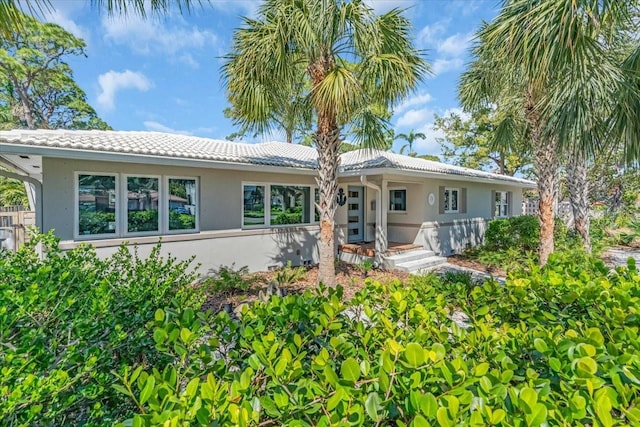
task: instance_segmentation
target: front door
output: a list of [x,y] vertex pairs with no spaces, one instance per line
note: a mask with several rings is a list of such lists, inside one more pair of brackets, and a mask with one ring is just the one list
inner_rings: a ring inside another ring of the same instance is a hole
[[347,243],[355,243],[364,241],[364,187],[360,186],[348,186],[347,194],[348,192],[347,205],[348,209],[347,224]]

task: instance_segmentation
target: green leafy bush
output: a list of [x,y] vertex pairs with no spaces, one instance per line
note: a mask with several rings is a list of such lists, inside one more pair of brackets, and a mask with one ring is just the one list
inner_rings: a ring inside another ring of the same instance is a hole
[[308,270],[304,266],[293,267],[291,261],[288,261],[286,265],[278,270],[276,273],[275,278],[276,283],[281,287],[285,285],[289,285],[299,281],[304,278]]
[[[0,251],[0,418],[4,426],[23,425],[109,425],[134,408],[111,386],[117,379],[114,374],[128,365],[167,363],[168,358],[155,349],[153,338],[145,331],[145,324],[152,320],[156,308],[169,306],[172,302],[182,307],[200,307],[202,299],[190,285],[196,277],[187,272],[190,263],[160,258],[160,246],[156,246],[146,259],[139,257],[136,249],[121,248],[109,259],[99,259],[91,247],[83,245],[63,253],[52,234],[36,236],[16,253]],[[34,249],[39,242],[47,256],[41,259]]]
[[249,270],[247,266],[236,268],[234,263],[230,266],[225,266],[221,265],[218,269],[212,271],[209,278],[205,282],[205,289],[209,288],[214,292],[223,292],[231,294],[242,292],[246,292],[258,279],[249,275]]
[[444,282],[435,276],[415,277],[407,283],[369,283],[349,304],[342,301],[340,288],[270,299],[245,308],[239,320],[232,320],[224,311],[215,317],[190,310],[157,310],[152,333],[158,350],[164,352],[173,362],[127,370],[118,389],[138,408],[129,420],[132,425],[278,425],[301,426],[358,425],[442,426],[477,425],[528,426],[555,425],[638,425],[640,421],[640,277],[634,263],[613,272],[582,253],[554,254],[544,269],[534,268],[527,274],[512,274],[504,285],[490,279],[477,287],[465,278],[452,276]]
[[527,215],[525,216],[518,216],[502,219],[498,219],[490,221],[484,237],[484,244],[487,249],[492,250],[505,250],[509,248],[513,248],[524,251],[536,251],[540,242],[540,227],[538,217]]

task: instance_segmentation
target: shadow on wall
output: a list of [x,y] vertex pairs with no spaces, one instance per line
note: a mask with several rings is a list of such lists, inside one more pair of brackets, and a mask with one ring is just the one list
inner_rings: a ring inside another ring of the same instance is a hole
[[317,264],[319,258],[317,242],[319,238],[319,231],[311,231],[305,228],[282,228],[277,230],[272,234],[272,238],[276,244],[277,252],[269,254],[271,261],[268,267],[273,267],[273,268],[285,266],[290,261],[292,266],[309,265]]
[[430,223],[428,226],[422,229],[422,244],[427,248],[442,256],[446,256],[463,252],[466,248],[477,246],[482,244],[485,231],[486,231],[487,221],[482,219],[468,220],[456,221],[452,224],[443,226],[437,222]]

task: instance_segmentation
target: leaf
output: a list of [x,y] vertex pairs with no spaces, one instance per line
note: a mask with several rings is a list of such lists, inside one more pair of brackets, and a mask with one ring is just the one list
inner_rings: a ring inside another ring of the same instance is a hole
[[545,341],[539,338],[536,338],[534,341],[534,347],[537,351],[541,353],[545,353],[548,351],[548,347]]
[[430,423],[422,416],[418,414],[418,415],[415,416],[410,425],[413,427],[430,427]]
[[139,399],[141,404],[142,404],[146,403],[151,396],[153,392],[155,385],[155,377],[151,375],[149,375],[146,380],[145,385],[140,394],[140,395]]
[[420,411],[430,419],[435,418],[438,407],[438,403],[434,395],[430,393],[426,393],[420,401]]
[[503,409],[499,408],[492,412],[490,420],[492,425],[496,425],[500,423],[506,416],[506,412]]
[[477,309],[476,314],[478,316],[484,316],[489,313],[489,307],[485,305]]
[[341,365],[341,372],[342,378],[348,381],[355,382],[360,378],[360,364],[352,357],[348,357]]
[[328,411],[332,411],[343,399],[345,395],[344,391],[343,389],[339,387],[334,393],[327,401],[326,404],[326,408]]
[[483,377],[488,371],[490,367],[489,363],[484,362],[475,366],[474,371],[474,375],[478,377]]
[[446,407],[440,407],[437,411],[437,416],[436,416],[440,427],[450,427],[454,425],[453,421],[449,418],[449,415]]
[[613,425],[613,419],[611,414],[612,406],[611,401],[609,397],[606,393],[601,393],[597,398],[595,404],[595,411],[598,418],[604,427],[609,427]]
[[538,400],[537,392],[533,389],[528,387],[523,387],[520,391],[519,395],[519,399],[526,404],[525,411],[526,412],[533,410],[534,407]]
[[195,377],[187,384],[186,391],[186,395],[190,398],[194,397],[197,391],[200,379],[199,377]]
[[542,425],[546,421],[547,417],[547,410],[546,406],[541,403],[537,403],[532,407],[531,413],[525,414],[526,421],[528,426],[533,427]]
[[415,343],[408,343],[404,351],[404,355],[407,361],[411,366],[415,368],[423,364],[425,360],[425,352],[423,348],[419,344]]
[[436,362],[443,359],[444,358],[446,354],[446,350],[444,346],[442,344],[438,343],[434,343],[432,347],[432,354],[430,351],[429,356],[433,362]]
[[379,421],[381,419],[381,415],[378,413],[383,409],[380,403],[380,399],[377,393],[371,392],[367,397],[365,404],[365,409],[370,418],[375,421]]
[[154,314],[154,318],[156,320],[154,321],[161,322],[164,320],[165,316],[165,314],[163,310],[161,309],[157,309]]
[[590,375],[594,375],[597,371],[597,362],[590,357],[581,357],[574,362],[576,369],[579,373],[584,373]]

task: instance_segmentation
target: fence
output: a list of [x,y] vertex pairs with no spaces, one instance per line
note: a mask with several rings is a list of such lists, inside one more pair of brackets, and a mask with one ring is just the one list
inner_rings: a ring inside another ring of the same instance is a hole
[[28,241],[28,237],[27,228],[31,226],[35,226],[35,212],[27,210],[21,206],[0,206],[0,249],[17,250],[20,246]]

